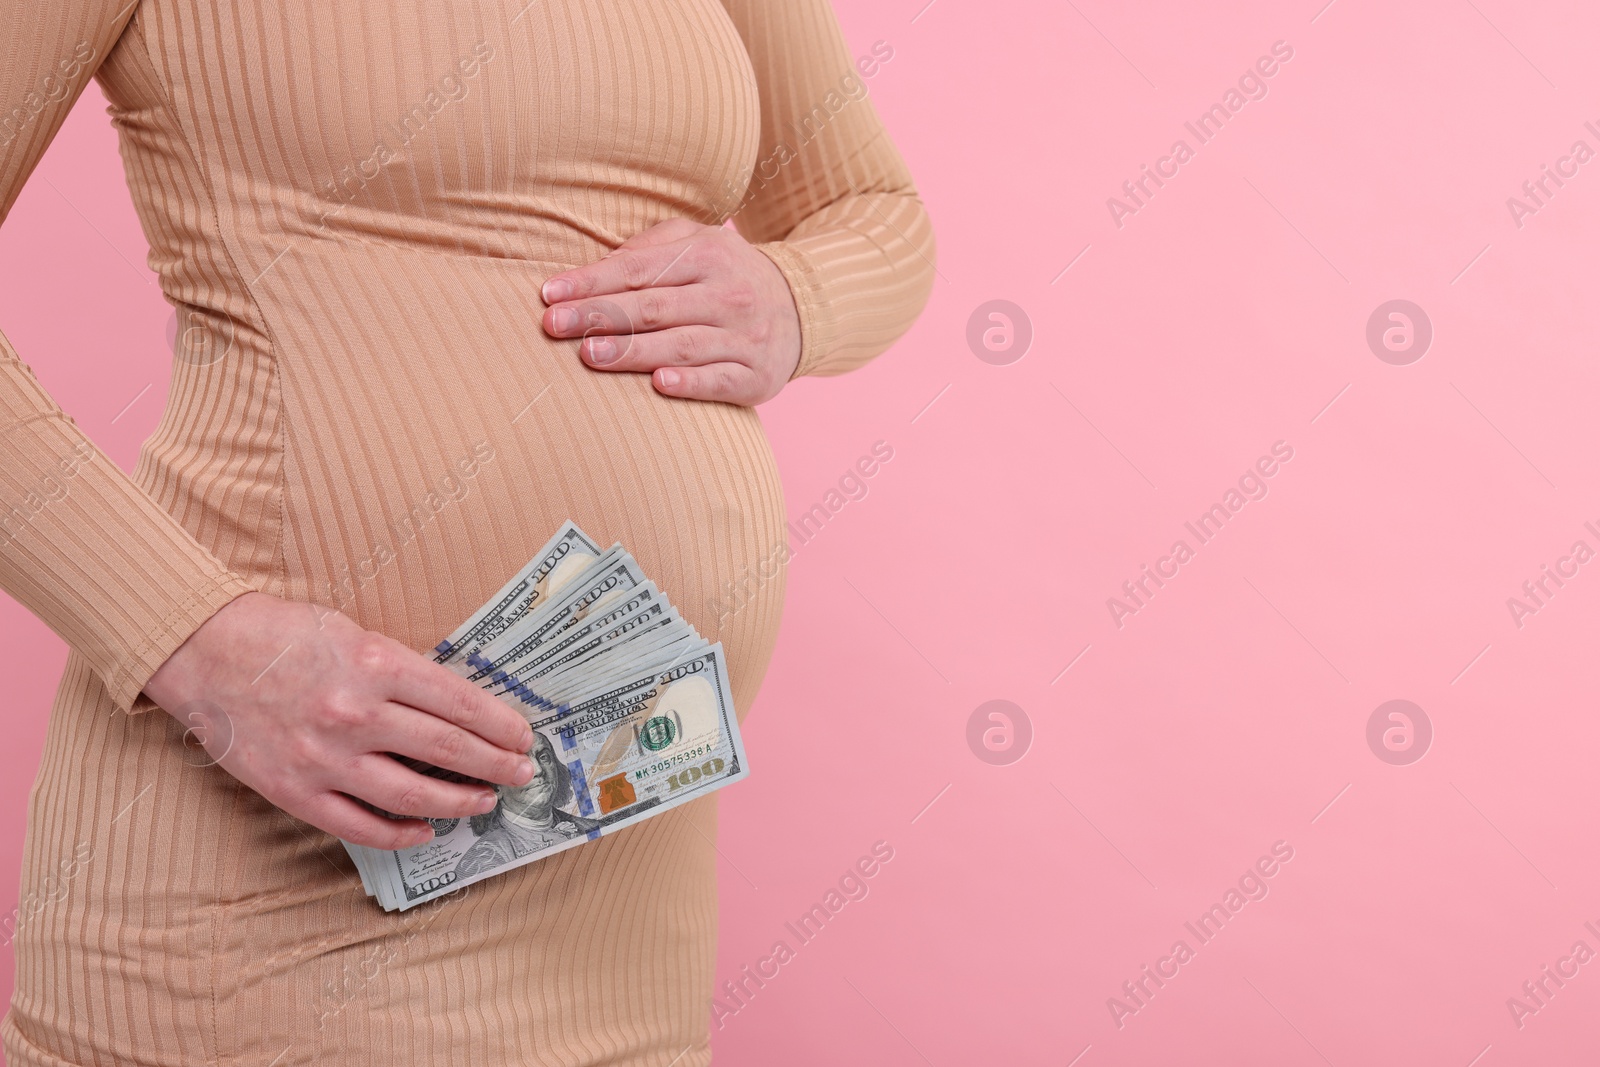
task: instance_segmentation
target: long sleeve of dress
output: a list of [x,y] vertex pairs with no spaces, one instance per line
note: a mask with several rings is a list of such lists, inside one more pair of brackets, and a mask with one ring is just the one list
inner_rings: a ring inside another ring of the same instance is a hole
[[912,325],[930,295],[935,275],[936,248],[933,228],[907,168],[869,99],[870,78],[893,52],[881,42],[859,60],[850,53],[829,0],[723,0],[751,58],[761,98],[761,147],[751,184],[733,217],[742,234],[775,262],[789,282],[801,318],[802,354],[794,375],[836,375],[857,367],[883,352]]
[[[219,561],[83,434],[44,390],[5,337],[0,334],[0,585],[73,647],[101,677],[116,705],[125,710],[147,710],[155,705],[139,695],[146,680],[193,631],[230,600],[254,587]],[[128,0],[50,0],[11,13],[0,42],[0,152],[0,224],[86,84],[121,33],[134,7]]]

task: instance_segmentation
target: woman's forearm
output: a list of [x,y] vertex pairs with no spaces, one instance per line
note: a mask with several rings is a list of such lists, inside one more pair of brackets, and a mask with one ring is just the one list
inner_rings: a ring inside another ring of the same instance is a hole
[[843,374],[883,352],[910,327],[928,300],[936,273],[936,246],[932,224],[909,170],[868,96],[871,80],[892,77],[893,48],[882,41],[860,57],[852,56],[829,0],[790,0],[781,4],[752,0],[723,0],[745,44],[761,90],[761,143],[751,180],[732,216],[741,233],[776,264],[789,282],[801,318],[802,352],[794,376]]

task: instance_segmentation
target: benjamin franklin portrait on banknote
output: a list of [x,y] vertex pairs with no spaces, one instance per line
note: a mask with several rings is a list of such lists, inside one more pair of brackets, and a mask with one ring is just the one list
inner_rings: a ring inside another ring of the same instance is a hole
[[472,829],[481,836],[462,857],[456,869],[458,878],[465,878],[598,828],[598,821],[569,813],[561,808],[574,802],[570,774],[558,757],[552,744],[543,733],[535,731],[535,742],[529,754],[536,768],[536,774],[525,786],[502,788],[500,802],[490,813],[472,818]]

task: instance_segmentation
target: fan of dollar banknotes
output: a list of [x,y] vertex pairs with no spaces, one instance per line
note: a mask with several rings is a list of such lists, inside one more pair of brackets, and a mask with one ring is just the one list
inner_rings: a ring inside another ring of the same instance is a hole
[[[533,726],[534,779],[522,787],[498,787],[499,803],[489,814],[462,819],[435,819],[433,840],[412,849],[385,851],[345,842],[367,889],[387,910],[403,910],[480,880],[598,838],[748,776],[722,645],[709,643],[673,607],[619,542],[605,551],[569,521],[533,560],[435,650],[433,659],[519,709]],[[451,781],[471,780],[416,761],[402,760],[417,770]]]

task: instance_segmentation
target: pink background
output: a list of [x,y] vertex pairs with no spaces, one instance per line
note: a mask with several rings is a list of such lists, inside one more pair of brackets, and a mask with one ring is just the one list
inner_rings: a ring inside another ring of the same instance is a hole
[[[1505,603],[1600,522],[1594,249],[1600,238],[1600,160],[1589,163],[1519,228],[1505,202],[1600,122],[1599,20],[1590,4],[1501,0],[1176,3],[974,4],[839,0],[853,52],[886,40],[895,58],[868,84],[934,215],[941,274],[927,313],[893,351],[851,377],[800,382],[764,410],[796,518],[880,439],[895,455],[795,558],[780,648],[746,730],[754,777],[722,795],[723,979],[788,941],[795,956],[715,1030],[718,1061],[736,1064],[1580,1064],[1600,1055],[1600,961],[1590,962],[1519,1028],[1506,1002],[1600,923],[1594,777],[1600,562],[1590,562],[1519,629]],[[0,236],[0,324],[56,397],[127,468],[158,419],[167,376],[169,310],[153,281],[99,93],[91,86]],[[65,647],[7,600],[0,668],[14,699],[0,765],[0,913],[15,906],[24,808]],[[1105,604],[1195,520],[1280,439],[1294,458],[1121,629]],[[1119,229],[1105,203],[1176,139],[1279,39],[1295,50],[1267,86]],[[1364,338],[1374,308],[1402,297],[1424,308],[1436,334],[1423,359],[1404,367],[1378,360]],[[964,339],[973,310],[993,298],[1020,304],[1035,329],[1031,350],[1009,366],[980,362]],[[1367,746],[1367,718],[1391,698],[1419,704],[1435,731],[1425,759],[1392,766]],[[1020,705],[1035,735],[1024,759],[993,767],[968,748],[968,716],[993,698]],[[786,929],[880,840],[895,857],[805,946]],[[1280,840],[1294,855],[1208,945],[1185,930]],[[1120,1029],[1106,1002],[1182,938],[1195,953]],[[11,952],[2,948],[0,994],[9,996]]]

